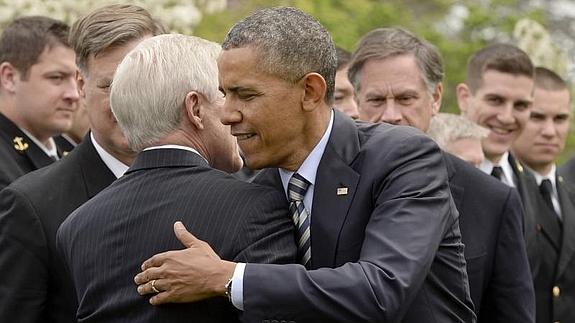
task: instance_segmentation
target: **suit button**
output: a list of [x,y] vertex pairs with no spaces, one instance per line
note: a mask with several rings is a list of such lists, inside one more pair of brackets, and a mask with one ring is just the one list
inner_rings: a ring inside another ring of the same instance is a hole
[[552,290],[552,293],[554,297],[558,297],[560,296],[560,292],[561,292],[559,287],[558,286],[554,286]]

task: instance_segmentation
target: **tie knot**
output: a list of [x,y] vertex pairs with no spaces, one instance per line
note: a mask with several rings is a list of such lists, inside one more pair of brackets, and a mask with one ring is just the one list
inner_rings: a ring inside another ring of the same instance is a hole
[[501,166],[494,166],[491,173],[491,176],[493,176],[498,179],[501,180],[503,175],[503,170]]
[[310,183],[303,177],[297,173],[294,173],[291,178],[288,185],[288,193],[289,201],[302,201],[308,188]]
[[539,186],[540,192],[546,194],[550,196],[553,190],[551,181],[548,179],[544,179]]

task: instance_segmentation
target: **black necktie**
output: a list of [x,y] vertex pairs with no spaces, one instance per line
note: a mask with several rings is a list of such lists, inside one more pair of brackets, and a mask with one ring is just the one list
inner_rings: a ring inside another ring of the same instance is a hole
[[302,176],[297,173],[295,173],[290,180],[288,186],[288,196],[290,203],[289,207],[296,230],[298,245],[298,258],[301,264],[308,267],[311,258],[310,219],[308,212],[304,205],[303,200],[310,183]]
[[501,180],[503,176],[503,171],[502,167],[498,166],[494,166],[492,170],[491,175],[499,180]]
[[552,193],[553,189],[551,181],[548,179],[544,179],[541,183],[539,187],[539,190],[545,202],[550,209],[555,213],[555,209],[552,202]]

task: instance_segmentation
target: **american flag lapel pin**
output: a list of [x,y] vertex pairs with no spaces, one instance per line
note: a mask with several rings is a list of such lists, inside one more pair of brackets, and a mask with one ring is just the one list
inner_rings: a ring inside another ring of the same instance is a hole
[[347,195],[348,193],[348,188],[346,187],[340,187],[338,188],[337,189],[337,194],[338,196],[343,195]]

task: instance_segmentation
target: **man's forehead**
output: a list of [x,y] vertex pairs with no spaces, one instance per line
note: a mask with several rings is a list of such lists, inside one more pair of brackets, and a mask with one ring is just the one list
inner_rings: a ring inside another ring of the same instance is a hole
[[[503,87],[520,91],[526,91],[532,94],[535,89],[535,84],[534,79],[524,75],[502,72],[494,69],[490,69],[485,71],[481,74],[481,78],[477,90],[480,91],[487,88],[492,89],[500,89]],[[522,87],[518,82],[524,83]]]

